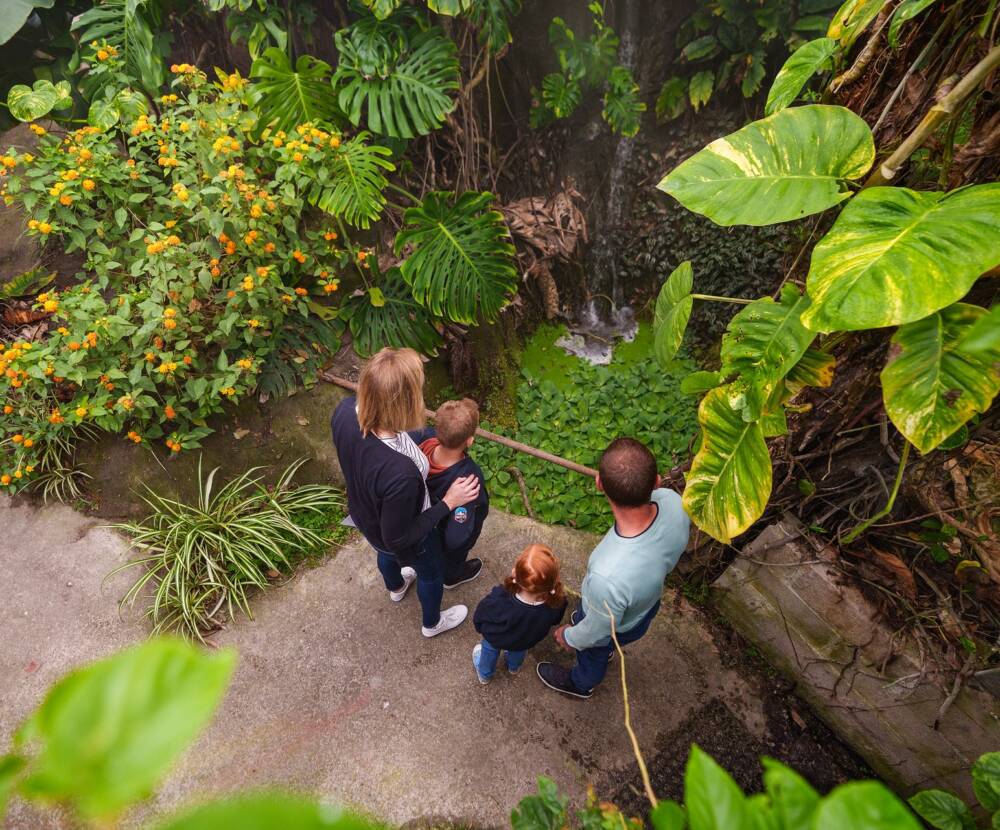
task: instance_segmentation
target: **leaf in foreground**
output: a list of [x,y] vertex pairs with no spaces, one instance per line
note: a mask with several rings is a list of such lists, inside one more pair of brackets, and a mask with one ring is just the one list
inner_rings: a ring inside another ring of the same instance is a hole
[[661,366],[667,366],[673,359],[680,347],[691,314],[693,303],[691,293],[693,282],[693,269],[690,261],[683,261],[669,276],[661,288],[656,302],[653,327],[654,331],[654,354]]
[[323,805],[294,796],[266,793],[246,795],[196,808],[159,826],[158,830],[220,830],[224,828],[243,830],[336,830],[374,830],[376,825],[337,807]]

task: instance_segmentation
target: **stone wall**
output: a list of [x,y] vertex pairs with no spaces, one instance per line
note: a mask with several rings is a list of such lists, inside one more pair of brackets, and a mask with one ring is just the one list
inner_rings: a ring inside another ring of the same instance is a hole
[[880,776],[906,795],[923,788],[938,787],[949,790],[974,803],[969,770],[979,754],[1000,749],[1000,708],[991,694],[964,687],[936,729],[935,721],[953,679],[923,674],[916,646],[886,623],[875,607],[854,585],[844,583],[832,549],[817,551],[802,539],[796,522],[787,520],[770,527],[743,550],[743,554],[713,585],[717,605],[732,625],[762,651],[768,661],[795,683],[797,692],[836,733],[859,753]]
[[87,484],[96,514],[108,517],[136,516],[148,512],[137,493],[143,484],[162,494],[191,500],[197,493],[199,461],[204,475],[216,466],[220,468],[220,480],[225,480],[256,466],[268,467],[266,478],[272,479],[296,459],[309,458],[296,477],[299,483],[342,483],[342,476],[331,439],[329,421],[334,408],[348,393],[332,384],[319,383],[314,387],[261,405],[254,399],[245,400],[233,411],[209,421],[216,431],[204,440],[202,449],[172,454],[164,446],[136,445],[119,435],[106,436],[97,441],[80,445],[77,458],[79,468],[92,478]]

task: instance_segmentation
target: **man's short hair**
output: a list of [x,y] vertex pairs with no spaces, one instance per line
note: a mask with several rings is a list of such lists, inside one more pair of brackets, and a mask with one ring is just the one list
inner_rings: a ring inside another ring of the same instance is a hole
[[435,414],[436,435],[441,445],[449,449],[456,449],[463,448],[468,440],[474,435],[479,423],[479,411],[478,404],[472,399],[466,398],[461,400],[446,401],[437,410]]
[[617,505],[625,507],[638,507],[650,503],[652,491],[656,488],[657,466],[654,455],[644,444],[632,438],[620,437],[611,442],[602,455],[599,464],[599,472],[603,489],[608,498]]

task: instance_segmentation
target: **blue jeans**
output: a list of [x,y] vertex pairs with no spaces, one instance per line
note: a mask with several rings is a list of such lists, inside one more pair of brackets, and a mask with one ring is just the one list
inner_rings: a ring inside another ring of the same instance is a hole
[[[486,640],[482,638],[479,660],[475,667],[480,676],[485,679],[490,679],[495,672],[501,650],[494,647]],[[516,672],[521,666],[527,654],[527,650],[513,651],[507,650],[506,655],[506,663],[509,671]]]
[[[611,655],[615,649],[614,642],[610,641],[607,645],[600,645],[577,651],[577,659],[570,676],[575,687],[583,692],[589,692],[601,682],[605,676]],[[620,645],[624,646],[640,639],[648,630],[660,607],[658,600],[644,618],[634,627],[628,631],[616,635]],[[586,616],[582,606],[571,615],[571,622],[576,625]]]
[[[439,535],[435,528],[424,540],[419,553],[412,566],[416,573],[416,588],[422,611],[422,626],[429,628],[436,626],[440,619],[440,611],[443,594],[443,560]],[[402,588],[404,584],[400,564],[395,555],[375,547],[377,554],[377,564],[386,588],[391,591],[396,591]]]

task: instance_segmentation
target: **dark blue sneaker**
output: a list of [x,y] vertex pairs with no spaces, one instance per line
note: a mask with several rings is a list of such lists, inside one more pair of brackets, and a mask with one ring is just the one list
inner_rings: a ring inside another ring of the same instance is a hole
[[536,671],[543,684],[552,689],[567,695],[586,700],[592,696],[593,690],[583,691],[576,688],[571,679],[569,670],[561,666],[548,662],[539,662]]

